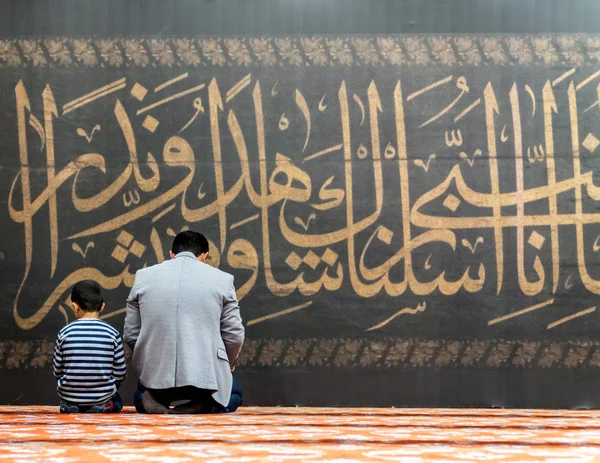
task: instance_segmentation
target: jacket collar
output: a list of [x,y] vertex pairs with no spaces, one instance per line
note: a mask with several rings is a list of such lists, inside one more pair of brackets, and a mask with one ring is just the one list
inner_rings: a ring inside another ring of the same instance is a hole
[[175,255],[174,259],[181,258],[191,258],[195,260],[197,260],[197,257],[191,252],[184,251],[186,252],[181,252]]

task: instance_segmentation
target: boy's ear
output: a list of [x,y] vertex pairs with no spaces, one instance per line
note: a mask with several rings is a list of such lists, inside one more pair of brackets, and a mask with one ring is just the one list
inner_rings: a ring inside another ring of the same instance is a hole
[[99,311],[99,313],[103,311],[105,307],[105,303],[103,303]]
[[80,310],[81,310],[79,305],[75,302],[72,302],[73,310],[75,312],[79,311]]

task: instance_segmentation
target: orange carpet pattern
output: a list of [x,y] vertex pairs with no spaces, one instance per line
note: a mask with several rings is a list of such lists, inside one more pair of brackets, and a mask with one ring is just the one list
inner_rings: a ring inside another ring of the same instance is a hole
[[0,462],[53,462],[57,463],[126,462],[142,461],[172,463],[202,461],[225,463],[250,462],[349,462],[376,461],[380,462],[483,461],[540,461],[547,462],[600,461],[600,411],[403,409],[293,408],[243,408],[235,414],[194,416],[160,415],[141,415],[128,408],[120,415],[59,415],[56,407],[0,407]]

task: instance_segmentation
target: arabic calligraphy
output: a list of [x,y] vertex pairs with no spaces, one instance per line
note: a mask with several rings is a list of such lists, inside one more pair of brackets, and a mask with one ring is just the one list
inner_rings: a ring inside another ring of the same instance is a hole
[[[491,82],[473,84],[473,74],[438,76],[424,83],[408,79],[338,80],[333,88],[301,88],[301,80],[238,71],[228,79],[190,72],[143,81],[117,75],[111,81],[67,96],[47,84],[39,96],[21,79],[14,86],[19,167],[6,198],[11,220],[23,229],[24,265],[12,309],[14,320],[21,329],[34,329],[54,310],[61,318],[70,316],[62,307],[73,282],[84,277],[98,281],[108,292],[130,287],[136,269],[165,260],[175,229],[200,229],[211,239],[210,263],[234,274],[239,300],[248,300],[260,287],[279,303],[250,312],[248,318],[262,327],[282,317],[318,316],[320,294],[343,292],[344,297],[387,298],[388,313],[378,312],[361,330],[389,329],[434,312],[438,304],[425,303],[423,297],[502,295],[512,278],[522,297],[552,300],[559,290],[580,284],[583,292],[600,295],[600,277],[594,269],[597,263],[600,187],[596,186],[590,160],[600,143],[588,118],[599,117],[594,111],[583,111],[590,96],[597,99],[597,90],[590,83],[594,75],[578,69],[565,74],[548,75],[542,87],[515,79],[508,90]],[[47,262],[48,291],[43,300],[23,304],[35,262]],[[526,315],[550,304],[533,302],[493,315],[485,327]],[[572,275],[560,237],[572,236],[579,279]],[[33,163],[45,162],[43,187]],[[100,137],[111,136],[111,152],[104,152]],[[84,259],[68,259],[65,246]],[[594,313],[590,308],[570,320]],[[72,138],[64,151],[68,127]],[[399,296],[413,299],[398,304]]]

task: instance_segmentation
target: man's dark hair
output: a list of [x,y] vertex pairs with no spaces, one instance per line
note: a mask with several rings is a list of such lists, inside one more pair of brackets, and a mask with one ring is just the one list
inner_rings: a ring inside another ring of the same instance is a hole
[[208,241],[202,234],[190,230],[179,233],[174,239],[172,247],[172,251],[175,255],[181,252],[191,252],[197,257],[209,251],[209,246]]
[[101,309],[104,302],[100,285],[96,282],[92,280],[84,280],[79,282],[73,287],[71,295],[71,300],[79,306],[83,311],[90,312],[99,312]]

